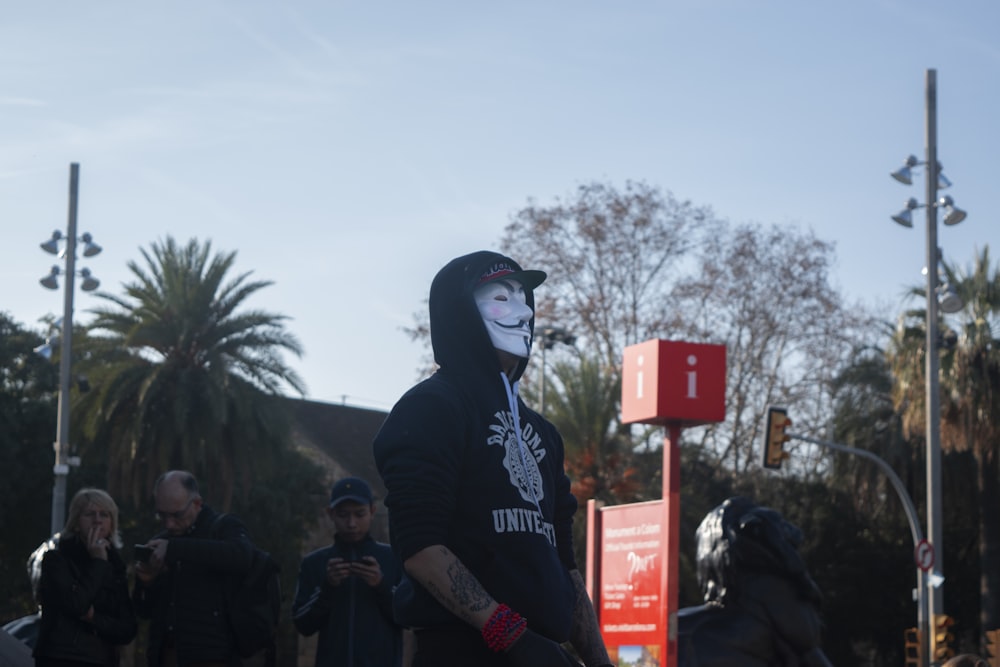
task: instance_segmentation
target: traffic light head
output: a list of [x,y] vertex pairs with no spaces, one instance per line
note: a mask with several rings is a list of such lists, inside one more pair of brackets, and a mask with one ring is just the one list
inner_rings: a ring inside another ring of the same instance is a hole
[[792,424],[784,408],[768,406],[765,433],[764,458],[763,463],[765,468],[779,469],[784,459],[788,458],[789,454],[784,449],[784,443],[791,439],[785,432],[786,428]]
[[940,661],[946,660],[954,656],[954,651],[952,647],[954,640],[954,636],[950,629],[955,623],[953,618],[944,614],[934,614],[932,620],[931,636],[932,642],[931,652],[933,660]]

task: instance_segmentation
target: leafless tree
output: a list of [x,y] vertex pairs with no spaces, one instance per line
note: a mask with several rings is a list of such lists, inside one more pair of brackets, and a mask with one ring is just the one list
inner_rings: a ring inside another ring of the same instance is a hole
[[[547,270],[551,277],[539,290],[538,321],[563,327],[577,334],[580,353],[595,356],[619,370],[624,347],[653,338],[725,344],[727,348],[726,422],[687,432],[684,439],[699,441],[736,473],[758,465],[763,415],[768,404],[787,404],[804,430],[814,432],[827,422],[830,409],[830,379],[855,346],[870,332],[873,319],[860,305],[846,306],[830,275],[834,260],[834,246],[799,228],[729,223],[715,218],[710,209],[677,200],[671,195],[643,183],[627,182],[622,190],[601,182],[580,186],[571,198],[546,206],[533,202],[513,216],[502,240],[502,248],[525,266]],[[809,470],[821,465],[824,457],[807,447],[813,458],[796,457],[798,468]]]
[[502,248],[526,267],[542,268],[552,276],[539,290],[536,327],[547,322],[572,329],[582,344],[607,364],[619,365],[623,347],[655,337],[670,335],[678,325],[671,287],[683,274],[683,265],[697,241],[696,228],[710,217],[710,210],[676,200],[668,193],[642,183],[628,182],[621,191],[602,183],[581,184],[573,198],[546,206],[533,202],[513,216],[502,240]]

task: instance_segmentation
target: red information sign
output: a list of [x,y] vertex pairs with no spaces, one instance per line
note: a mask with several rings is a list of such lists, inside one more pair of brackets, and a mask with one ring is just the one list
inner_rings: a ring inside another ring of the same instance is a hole
[[667,430],[663,448],[663,500],[607,507],[597,510],[595,500],[588,501],[588,530],[587,589],[595,604],[600,630],[615,665],[641,665],[645,667],[676,667],[679,551],[680,437],[681,427],[724,421],[725,412],[726,346],[654,340],[625,348],[623,360],[622,397],[622,422],[665,425]]
[[666,603],[661,597],[661,579],[666,565],[663,561],[663,505],[661,501],[646,502],[602,508],[600,533],[601,567],[597,580],[600,626],[606,645],[618,647],[636,647],[649,653],[654,653],[657,660],[666,635]]
[[724,345],[694,343],[653,339],[642,343],[626,347],[623,356],[622,385],[622,422],[627,423],[677,424],[687,426],[725,421],[726,349]]

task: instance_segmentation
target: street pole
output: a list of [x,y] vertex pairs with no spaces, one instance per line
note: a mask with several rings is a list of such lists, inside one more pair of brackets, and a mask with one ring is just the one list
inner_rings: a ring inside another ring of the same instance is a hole
[[[930,585],[927,593],[930,622],[937,615],[944,613],[942,580],[943,564],[941,477],[940,410],[938,336],[938,305],[937,298],[939,253],[937,237],[937,198],[939,171],[937,151],[936,69],[927,69],[926,74],[926,259],[927,279],[926,336],[926,422],[927,533],[934,553],[933,571],[936,575],[936,585]],[[932,655],[935,647],[931,638]]]
[[562,328],[556,327],[545,327],[540,330],[541,335],[537,338],[538,343],[541,347],[541,370],[540,393],[540,414],[545,415],[546,379],[545,375],[546,371],[546,349],[556,343],[561,343],[572,346],[577,338]]
[[79,165],[71,162],[70,173],[68,222],[65,252],[64,305],[60,345],[60,379],[58,401],[57,432],[55,444],[54,483],[51,514],[51,535],[61,531],[65,523],[66,497],[66,485],[69,468],[68,462],[70,415],[70,383],[72,344],[72,320],[76,249],[77,205],[79,173]]

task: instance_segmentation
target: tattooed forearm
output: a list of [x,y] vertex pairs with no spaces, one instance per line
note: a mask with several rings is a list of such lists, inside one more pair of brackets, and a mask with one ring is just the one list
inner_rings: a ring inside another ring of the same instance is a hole
[[601,665],[611,663],[600,633],[593,605],[587,593],[583,579],[578,570],[572,570],[571,575],[576,593],[573,614],[573,625],[571,637],[571,642],[587,666]]
[[489,595],[477,579],[447,547],[439,545],[422,550],[406,561],[406,570],[412,576],[439,602],[452,613],[474,627],[479,628],[486,622],[496,605],[496,601]]
[[484,610],[494,603],[493,599],[485,590],[475,577],[455,556],[448,568],[448,576],[451,582],[451,589],[455,601],[460,607],[474,612]]

